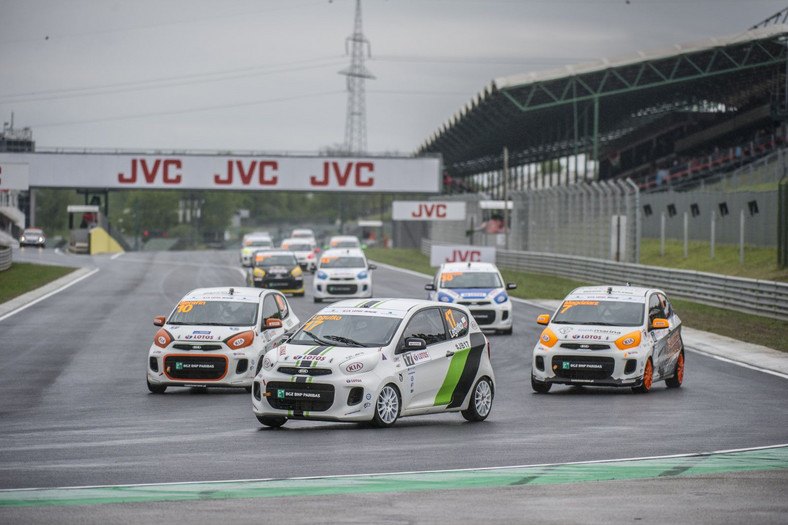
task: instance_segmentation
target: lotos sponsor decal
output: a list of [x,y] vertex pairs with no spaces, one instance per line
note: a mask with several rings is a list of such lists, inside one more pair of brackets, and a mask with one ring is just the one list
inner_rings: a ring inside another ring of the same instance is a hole
[[429,360],[430,358],[429,352],[425,350],[424,350],[417,352],[413,352],[410,354],[413,362],[421,362]]
[[602,336],[601,335],[589,334],[574,334],[573,336],[572,334],[572,339],[578,339],[589,340],[587,339],[596,340],[601,340]]
[[293,357],[294,360],[309,361],[325,361],[326,358],[324,356],[316,355],[298,355]]
[[346,372],[350,373],[359,371],[364,367],[363,363],[357,361],[346,366],[345,368]]

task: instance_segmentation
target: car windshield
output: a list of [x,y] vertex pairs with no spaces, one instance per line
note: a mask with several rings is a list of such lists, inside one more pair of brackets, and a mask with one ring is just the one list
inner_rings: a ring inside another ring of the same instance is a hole
[[335,315],[317,314],[304,324],[298,332],[289,340],[289,344],[308,345],[322,345],[360,347],[377,347],[389,345],[401,321],[399,317],[386,317],[367,315]]
[[498,274],[493,272],[449,272],[441,274],[441,288],[457,289],[480,288],[500,288],[503,286],[500,278]]
[[254,239],[256,240],[247,241],[247,246],[254,247],[271,247],[272,245],[272,241],[268,239]]
[[292,251],[311,251],[312,249],[310,245],[308,244],[301,244],[291,243],[293,244],[283,245],[282,248],[291,250]]
[[290,267],[295,266],[297,262],[294,256],[289,254],[262,254],[255,257],[255,266],[260,267],[285,266]]
[[551,322],[555,324],[573,324],[619,326],[638,326],[642,324],[644,312],[644,304],[638,302],[607,300],[603,301],[595,300],[566,300],[561,306]]
[[365,268],[367,267],[365,259],[363,257],[341,256],[326,256],[321,258],[320,265],[320,269],[331,268]]
[[256,324],[258,307],[257,302],[227,301],[217,301],[193,300],[180,302],[168,320],[168,324],[189,325],[243,326],[251,326]]

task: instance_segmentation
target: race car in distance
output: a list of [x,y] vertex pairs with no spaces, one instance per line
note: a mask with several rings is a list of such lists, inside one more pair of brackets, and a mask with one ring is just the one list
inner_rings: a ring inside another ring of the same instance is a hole
[[329,241],[327,248],[329,249],[346,248],[357,248],[361,249],[365,248],[361,243],[357,236],[340,235],[342,236],[332,236]]
[[252,266],[253,258],[254,253],[259,250],[274,248],[272,238],[267,234],[253,234],[247,235],[242,239],[242,244],[240,256],[241,265],[247,267]]
[[468,306],[473,316],[483,330],[494,330],[498,333],[510,335],[513,330],[512,303],[506,291],[518,288],[515,282],[505,283],[497,267],[493,263],[477,262],[466,263],[443,263],[435,275],[432,283],[428,283],[425,288],[428,292],[428,299]]
[[364,298],[372,297],[373,293],[372,282],[370,271],[377,267],[373,264],[369,264],[364,253],[361,249],[335,249],[322,252],[313,283],[314,302],[320,302],[326,299],[338,298],[342,299],[355,297]]
[[169,386],[190,387],[242,387],[250,390],[253,378],[260,368],[263,354],[280,343],[299,323],[299,319],[291,310],[287,299],[278,291],[242,287],[199,288],[190,292],[181,299],[167,318],[163,316],[154,317],[154,325],[160,327],[149,350],[147,373],[147,384],[150,391],[157,394],[164,393]]
[[37,246],[42,248],[46,246],[46,236],[41,228],[25,228],[19,239],[19,246]]
[[491,411],[495,388],[489,342],[465,307],[423,300],[405,299],[343,300],[321,310],[299,328],[287,342],[267,353],[263,359],[263,369],[255,378],[252,391],[253,412],[261,424],[277,428],[290,419],[366,422],[382,427],[392,426],[399,417],[457,411],[468,421],[483,421]]
[[317,266],[317,256],[318,250],[313,238],[304,237],[306,238],[288,238],[283,240],[281,244],[281,249],[292,251],[295,255],[302,269],[307,271],[314,272]]
[[304,290],[303,273],[294,253],[286,250],[263,250],[255,252],[253,259],[253,265],[247,274],[247,284],[251,287],[277,289],[284,293],[290,293],[297,296],[304,296]]
[[684,350],[681,335],[681,322],[663,291],[656,289],[626,286],[593,286],[577,288],[565,298],[553,316],[545,314],[538,317],[537,322],[546,326],[533,350],[531,381],[533,391],[546,394],[554,383],[572,385],[631,387],[635,392],[648,392],[655,381],[664,380],[668,388],[680,387],[684,379]]

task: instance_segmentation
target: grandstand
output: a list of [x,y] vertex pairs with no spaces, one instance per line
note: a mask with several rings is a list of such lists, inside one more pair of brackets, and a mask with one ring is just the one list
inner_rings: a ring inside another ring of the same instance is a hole
[[[643,192],[697,185],[707,177],[736,170],[785,146],[788,105],[786,37],[788,9],[741,33],[559,68],[496,79],[418,148],[417,155],[442,154],[445,168],[444,187],[446,193],[481,192],[492,198],[502,198],[505,191],[539,189],[580,182],[632,179]],[[503,184],[504,147],[508,154],[508,179]]]

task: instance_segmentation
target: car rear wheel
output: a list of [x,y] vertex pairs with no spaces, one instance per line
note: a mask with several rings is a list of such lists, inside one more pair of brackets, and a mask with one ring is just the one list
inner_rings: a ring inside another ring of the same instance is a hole
[[684,354],[683,349],[679,354],[676,364],[674,375],[665,381],[668,388],[678,388],[682,385],[683,381],[684,369]]
[[256,416],[259,422],[263,425],[273,428],[278,428],[284,425],[287,419],[283,417],[276,417]]
[[147,381],[147,386],[150,392],[156,394],[162,394],[166,391],[167,387],[166,385],[159,385],[151,384],[150,381],[145,380]]
[[377,399],[375,406],[375,412],[372,421],[373,425],[380,428],[392,426],[399,417],[401,401],[399,392],[393,384],[387,384],[382,389]]
[[460,413],[468,421],[475,422],[482,421],[487,418],[492,408],[493,396],[493,388],[489,378],[483,377],[477,382],[472,391],[468,408]]
[[649,358],[646,363],[642,380],[641,385],[636,387],[631,388],[633,391],[639,393],[646,393],[650,391],[652,386],[653,380],[653,367],[651,358]]
[[531,377],[531,385],[534,392],[542,394],[547,393],[550,391],[552,384],[547,382],[540,382],[536,381],[532,372]]

